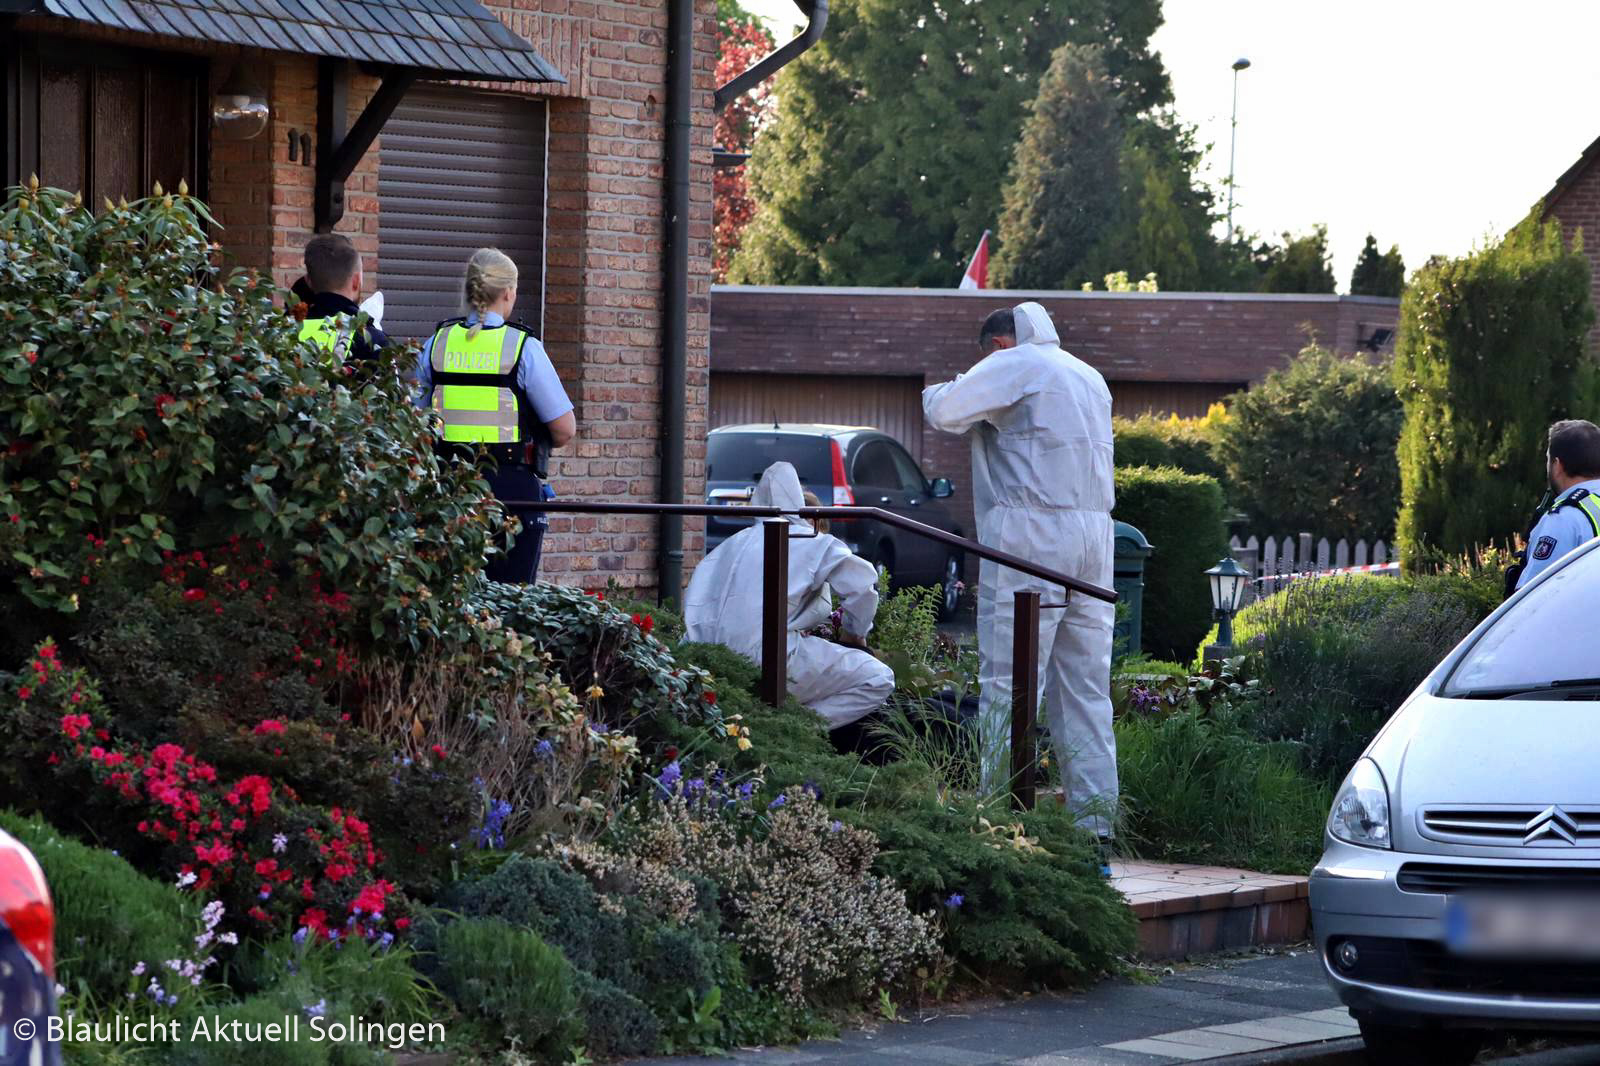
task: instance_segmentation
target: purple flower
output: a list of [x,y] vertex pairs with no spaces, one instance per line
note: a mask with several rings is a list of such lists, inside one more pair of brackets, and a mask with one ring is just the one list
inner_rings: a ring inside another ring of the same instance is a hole
[[681,779],[681,768],[678,760],[674,760],[663,768],[658,781],[662,787],[669,791],[675,788]]
[[768,810],[774,810],[785,806],[787,801],[787,796],[784,794],[780,794],[768,805]]
[[386,931],[379,940],[379,944],[380,950],[387,951],[395,940],[394,935]]
[[738,790],[739,798],[747,800],[752,798],[754,790],[754,783],[747,781],[740,785]]
[[551,757],[553,753],[553,746],[549,740],[543,740],[535,747],[535,752],[536,756],[542,759]]
[[841,831],[843,827],[842,822],[834,819],[830,826],[830,833],[837,833]]
[[959,893],[953,893],[945,902],[946,907],[953,910],[961,907],[964,902],[964,896]]
[[307,927],[300,927],[292,937],[295,944],[304,944],[308,936],[309,931]]
[[697,797],[706,791],[706,782],[701,778],[689,779],[684,784],[684,788],[685,794],[692,797]]
[[307,1005],[302,1008],[305,1014],[309,1017],[317,1018],[322,1017],[326,1014],[326,1001],[324,997],[314,1004]]

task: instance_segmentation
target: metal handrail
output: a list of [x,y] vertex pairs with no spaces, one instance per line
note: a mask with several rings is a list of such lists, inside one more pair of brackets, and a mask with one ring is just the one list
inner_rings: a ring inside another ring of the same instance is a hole
[[[764,548],[761,697],[772,706],[780,706],[787,694],[787,592],[789,517],[846,521],[871,518],[1065,588],[1069,599],[1074,592],[1111,604],[1118,600],[1115,592],[876,507],[805,507],[794,509],[767,507],[548,500],[544,501],[501,500],[502,505],[515,510],[580,514],[715,516],[736,513],[739,518],[764,519]],[[1014,594],[1013,685],[1011,736],[1011,789],[1015,805],[1026,810],[1034,807],[1037,727],[1040,610],[1067,606],[1063,603],[1043,604],[1040,592],[1030,590]]]
[[958,536],[877,507],[804,507],[796,509],[747,506],[635,503],[561,500],[547,501],[503,500],[503,505],[513,509],[567,513],[704,516],[727,516],[743,518],[777,518],[796,516],[805,519],[856,520],[870,518],[964,551],[973,555],[1108,603],[1117,603],[1117,593],[1010,554],[987,547],[976,541]]

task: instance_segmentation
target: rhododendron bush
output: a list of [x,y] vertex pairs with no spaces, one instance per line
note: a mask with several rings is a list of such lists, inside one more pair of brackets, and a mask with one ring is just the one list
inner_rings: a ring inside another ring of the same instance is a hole
[[437,461],[428,414],[413,409],[396,360],[383,358],[353,374],[330,365],[298,340],[295,321],[274,305],[272,287],[249,272],[221,275],[199,201],[169,194],[94,213],[63,192],[27,187],[12,189],[0,211],[0,547],[0,595],[8,584],[34,605],[73,613],[87,590],[118,572],[159,570],[162,552],[206,549],[238,535],[260,545],[285,582],[304,582],[349,596],[372,634],[420,642],[446,622],[482,564],[503,517],[474,472]]

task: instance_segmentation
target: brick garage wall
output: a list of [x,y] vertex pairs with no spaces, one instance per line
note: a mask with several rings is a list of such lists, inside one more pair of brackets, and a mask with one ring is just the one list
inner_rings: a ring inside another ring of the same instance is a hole
[[[1566,175],[1546,203],[1545,217],[1559,220],[1565,238],[1570,242],[1581,233],[1585,241],[1584,251],[1591,264],[1591,295],[1596,307],[1600,309],[1600,164],[1600,142],[1596,143],[1574,169]],[[1600,349],[1600,336],[1592,329],[1590,336],[1590,350]]]
[[[716,286],[712,290],[712,369],[717,372],[836,375],[920,376],[926,385],[948,380],[978,361],[977,330],[988,311],[1036,298],[1051,313],[1065,348],[1102,372],[1115,394],[1121,384],[1133,392],[1219,390],[1258,380],[1288,360],[1312,336],[1339,352],[1353,352],[1375,327],[1395,328],[1399,301],[1385,298],[1318,295],[1043,293],[989,291]],[[967,440],[923,427],[922,464],[931,475],[952,477],[970,502],[970,454]]]
[[[658,0],[494,0],[487,5],[561,70],[567,85],[514,87],[550,99],[546,346],[578,408],[579,440],[559,454],[552,470],[557,493],[577,499],[653,501],[658,498],[661,445],[659,434],[663,295],[667,10]],[[696,0],[692,134],[685,499],[702,497],[709,374],[712,106],[715,54],[715,0]],[[657,523],[641,517],[554,516],[541,575],[549,580],[595,588],[614,578],[624,587],[653,591],[656,580]],[[703,520],[684,521],[685,578],[703,550]]]

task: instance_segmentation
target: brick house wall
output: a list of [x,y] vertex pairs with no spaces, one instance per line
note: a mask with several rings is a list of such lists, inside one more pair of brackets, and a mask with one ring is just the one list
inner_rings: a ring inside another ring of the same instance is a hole
[[[545,344],[577,409],[579,440],[557,454],[551,468],[555,489],[562,497],[651,502],[658,497],[667,95],[667,9],[659,0],[490,0],[486,5],[565,76],[566,85],[466,83],[482,89],[539,96],[549,103]],[[18,23],[26,31],[212,57],[213,90],[242,59],[267,89],[272,115],[267,132],[248,142],[211,141],[207,198],[220,224],[224,254],[235,265],[267,271],[284,288],[301,275],[303,246],[313,233],[314,165],[289,159],[289,133],[307,132],[316,146],[317,59],[101,28],[61,18],[29,16]],[[712,138],[715,53],[715,0],[695,0],[692,130],[685,499],[703,496],[709,370]],[[623,586],[650,592],[656,583],[657,520],[639,517],[554,516],[545,548],[542,578],[597,589],[613,579]],[[335,231],[349,235],[363,255],[369,290],[383,287],[378,241],[380,136],[346,184],[346,211]],[[354,123],[379,81],[353,70],[349,90],[349,122]],[[684,528],[685,580],[703,551],[703,521],[687,520]]]
[[[1565,240],[1571,242],[1581,234],[1585,239],[1584,251],[1591,265],[1591,297],[1596,307],[1600,309],[1600,164],[1600,139],[1589,146],[1576,164],[1561,177],[1543,201],[1545,219],[1553,218],[1559,220]],[[1589,339],[1591,351],[1600,351],[1600,339],[1592,328]]]
[[[949,380],[978,361],[977,330],[988,311],[1035,298],[1051,313],[1065,348],[1102,372],[1116,398],[1120,392],[1226,394],[1261,378],[1284,363],[1312,337],[1338,352],[1354,352],[1375,328],[1395,328],[1399,301],[1390,298],[1299,294],[1111,293],[716,286],[712,288],[712,369],[715,373],[914,377],[928,384]],[[924,470],[931,476],[951,476],[970,507],[970,455],[967,440],[923,427],[920,445]]]

